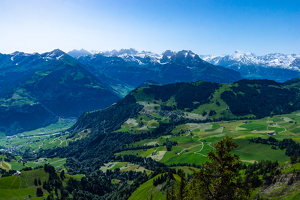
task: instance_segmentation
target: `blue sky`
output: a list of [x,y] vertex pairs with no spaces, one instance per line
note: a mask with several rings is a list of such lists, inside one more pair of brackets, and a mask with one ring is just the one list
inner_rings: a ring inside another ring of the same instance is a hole
[[258,55],[277,52],[282,53],[300,53],[300,1],[295,0],[291,1],[238,0],[234,1],[226,0],[130,0],[28,0],[0,0],[0,53],[10,53],[15,51],[34,52],[46,52],[58,48],[66,52],[73,49],[100,50],[98,51],[126,48],[134,48],[138,50],[146,50],[161,53],[168,49],[176,51],[183,50],[191,50],[198,54],[229,54],[237,50],[256,53]]

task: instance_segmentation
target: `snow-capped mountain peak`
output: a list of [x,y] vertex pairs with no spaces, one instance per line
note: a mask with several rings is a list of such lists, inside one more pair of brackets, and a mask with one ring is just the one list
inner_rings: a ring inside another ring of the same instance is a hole
[[294,54],[287,54],[275,53],[259,56],[255,55],[254,53],[237,50],[231,54],[225,55],[198,55],[189,50],[176,51],[166,50],[162,54],[158,54],[148,51],[138,51],[133,48],[125,49],[107,51],[87,51],[83,49],[79,50],[74,50],[68,54],[79,52],[83,53],[86,55],[95,56],[99,54],[103,56],[112,57],[117,57],[121,58],[125,61],[135,63],[141,65],[154,64],[166,64],[172,62],[178,62],[188,66],[189,67],[193,67],[194,64],[198,62],[203,62],[201,59],[215,65],[223,66],[228,68],[232,68],[234,66],[242,67],[247,65],[248,66],[268,67],[290,69],[300,71],[300,66],[292,64],[295,59],[300,57],[300,55]]
[[99,51],[93,50],[90,52],[94,54],[93,55],[101,54],[101,55],[109,57],[119,57],[126,61],[127,62],[131,62],[136,63],[140,65],[144,65],[150,63],[159,63],[161,58],[164,56],[148,51],[137,51],[136,49],[132,48],[129,49],[125,49],[108,51]]
[[65,52],[64,52],[59,49],[56,49],[50,52],[47,52],[40,55],[43,59],[47,60],[51,60],[55,59],[58,60],[63,56],[65,55]]
[[291,64],[295,59],[300,57],[300,55],[294,54],[289,54],[273,53],[265,55],[260,56],[256,56],[256,55],[250,52],[245,52],[247,53],[237,50],[233,53],[228,55],[221,55],[217,56],[211,55],[204,55],[200,56],[202,59],[213,64],[228,67],[230,67],[234,65],[253,65],[261,67],[272,67],[290,69],[296,70],[300,71],[298,67],[291,66]]

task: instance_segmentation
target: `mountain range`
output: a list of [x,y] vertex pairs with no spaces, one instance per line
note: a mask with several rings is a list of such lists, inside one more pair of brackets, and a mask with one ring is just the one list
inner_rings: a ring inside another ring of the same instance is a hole
[[30,54],[21,52],[16,52],[9,54],[0,54],[0,132],[4,132],[7,135],[12,135],[19,132],[26,131],[45,126],[50,124],[56,122],[59,117],[77,117],[83,112],[100,109],[118,101],[122,97],[138,86],[146,84],[162,84],[180,82],[188,82],[202,80],[225,83],[242,79],[239,73],[233,70],[211,64],[202,60],[199,56],[190,51],[173,52],[167,51],[162,55],[157,55],[150,52],[138,52],[134,49],[106,52],[100,52],[93,51],[93,53],[83,50],[77,51],[75,50],[69,54],[76,56],[77,55],[76,59],[58,49],[52,51],[41,54],[37,53]]
[[[143,66],[151,64],[154,65],[164,65],[173,62],[177,54],[184,54],[185,59],[181,55],[181,59],[188,68],[195,60],[189,58],[197,56],[196,59],[200,58],[205,61],[214,65],[221,66],[240,72],[242,77],[248,79],[267,79],[282,82],[294,78],[300,77],[300,54],[290,54],[274,53],[258,56],[253,53],[247,52],[246,53],[238,50],[232,54],[226,55],[197,55],[190,51],[183,51],[175,52],[168,50],[161,54],[157,54],[147,51],[142,51],[140,52],[132,48],[130,49],[126,49],[107,51],[96,51],[94,50],[90,52],[84,49],[71,51],[67,54],[82,60],[84,56],[92,57],[98,54],[100,54],[106,57],[117,57],[123,59],[125,62]],[[226,81],[216,81],[214,82],[226,82]],[[211,81],[207,79],[200,79],[202,80]]]
[[212,64],[217,65],[223,66],[227,68],[235,70],[241,73],[243,78],[254,79],[266,79],[275,80],[281,82],[294,78],[300,77],[300,54],[289,54],[275,53],[264,55],[258,56],[254,54],[249,52],[236,51],[233,54],[216,56],[212,55],[201,55],[200,57],[204,60]]
[[213,65],[203,60],[196,54],[191,51],[184,50],[177,52],[175,52],[168,50],[161,55],[145,51],[139,52],[134,49],[122,49],[119,51],[114,50],[112,51],[98,52],[94,51],[94,55],[90,53],[85,55],[86,50],[74,51],[68,53],[71,55],[77,55],[80,53],[85,54],[75,57],[79,62],[87,66],[87,69],[94,73],[96,76],[100,77],[104,75],[109,76],[121,84],[134,88],[138,86],[143,82],[147,80],[151,80],[163,84],[179,82],[189,82],[201,80],[222,83],[228,83],[242,79],[239,73],[233,70],[218,66]]
[[[76,56],[76,59],[58,49],[44,54],[26,54],[18,52],[0,57],[1,91],[0,127],[7,135],[36,127],[35,121],[43,125],[55,122],[59,116],[75,116],[81,113],[76,124],[51,140],[57,139],[60,147],[40,149],[35,152],[29,152],[21,158],[35,163],[56,159],[51,164],[64,161],[58,165],[68,172],[68,184],[60,189],[62,197],[72,194],[76,198],[80,195],[105,199],[146,199],[147,197],[135,197],[132,191],[144,190],[146,184],[163,195],[161,188],[170,186],[170,179],[163,182],[156,189],[157,175],[167,173],[178,170],[180,185],[185,179],[185,168],[193,169],[205,166],[213,150],[218,151],[222,143],[216,143],[223,137],[229,135],[234,138],[233,148],[239,147],[234,153],[238,153],[236,170],[240,175],[241,169],[246,175],[238,180],[252,187],[255,194],[261,195],[266,186],[271,187],[284,179],[281,189],[290,193],[290,188],[286,189],[286,185],[298,186],[300,182],[293,182],[299,175],[292,164],[293,156],[296,162],[300,147],[298,143],[291,139],[299,133],[299,126],[300,94],[300,78],[292,79],[282,83],[271,80],[250,80],[246,79],[224,84],[226,73],[235,71],[205,62],[197,55],[189,51],[172,52],[167,50],[162,57],[157,60],[140,56],[127,55],[131,50],[118,54],[100,53]],[[216,81],[178,82],[174,73],[185,76],[184,72],[192,78],[198,78],[202,68],[203,76]],[[62,185],[62,182],[54,181],[49,174],[49,182],[43,180],[43,187],[50,195],[56,183]],[[130,87],[137,87],[122,99],[119,84],[124,88],[123,83]],[[55,174],[55,168],[44,164],[44,170]],[[72,178],[69,174],[84,174],[80,181]],[[273,134],[285,140],[279,142],[273,137],[261,139]],[[158,76],[151,77],[154,73],[153,67],[157,67]],[[262,160],[271,154],[275,156],[268,161]],[[281,163],[271,161],[284,156]],[[62,146],[62,136],[66,139],[66,146]],[[164,73],[165,66],[169,67],[169,73]],[[223,168],[229,169],[233,165],[230,163]],[[56,176],[58,180],[65,180],[62,176]],[[294,173],[290,179],[284,178]],[[152,198],[153,193],[145,193]],[[234,72],[231,78],[240,73]],[[95,110],[106,105],[105,109]],[[226,143],[228,149],[234,149]],[[142,80],[138,86],[133,85]],[[253,163],[247,166],[244,162]],[[287,196],[281,192],[279,196]],[[11,185],[4,179],[6,185]],[[264,157],[257,157],[260,153]],[[291,159],[291,164],[286,160]],[[285,164],[288,164],[288,172]],[[259,169],[254,167],[260,165]]]
[[48,125],[57,121],[58,117],[77,117],[83,112],[91,110],[100,109],[117,101],[121,98],[114,93],[112,88],[97,78],[83,67],[79,62],[60,50],[56,50],[42,54],[35,53],[33,54],[28,54],[20,52],[15,52],[11,54],[0,54],[0,132],[4,132],[9,135]]
[[231,55],[223,56],[204,56],[198,55],[189,50],[175,51],[167,50],[161,54],[157,54],[147,51],[138,51],[133,48],[109,51],[87,51],[83,49],[71,51],[67,54],[58,49],[41,54],[37,53],[28,54],[21,52],[16,52],[9,54],[0,54],[0,132],[4,132],[8,135],[44,126],[57,121],[58,117],[77,117],[82,113],[87,111],[101,109],[119,100],[137,87],[151,85],[160,85],[181,82],[195,82],[200,80],[218,83],[231,83],[246,78],[266,78],[281,81],[300,76],[299,55],[271,54],[264,56],[256,56],[250,53],[243,53],[238,51]]

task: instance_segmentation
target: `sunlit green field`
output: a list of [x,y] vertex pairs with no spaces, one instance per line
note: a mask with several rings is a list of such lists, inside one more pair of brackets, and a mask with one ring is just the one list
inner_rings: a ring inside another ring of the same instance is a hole
[[10,162],[5,162],[1,160],[3,159],[1,158],[6,158],[6,156],[0,155],[0,164],[0,168],[4,169],[7,171],[11,169],[14,170],[22,170],[23,168],[30,167],[34,168],[38,166],[42,166],[45,164],[49,164],[53,166],[57,169],[58,168],[60,168],[66,171],[68,171],[67,170],[64,165],[66,161],[66,158],[40,158],[34,161],[28,161],[23,164],[22,162],[17,162],[18,159],[22,158],[19,156],[18,155],[17,160],[11,160]]
[[[0,198],[1,200],[12,199],[26,199],[30,194],[33,198],[31,199],[42,199],[36,197],[36,189],[37,187],[41,187],[42,188],[42,186],[36,186],[34,184],[34,179],[40,179],[42,183],[47,180],[48,180],[49,174],[46,173],[43,168],[22,172],[22,176],[12,176],[1,178],[0,179]],[[71,177],[79,181],[82,176],[83,175],[73,176],[66,174],[66,178],[63,182],[63,186],[66,186],[66,183],[70,178]],[[42,189],[43,190],[44,196],[42,197],[47,197],[49,193],[46,190]],[[60,196],[60,191],[59,194]]]
[[31,131],[18,134],[10,138],[4,138],[0,139],[0,146],[2,146],[6,149],[13,146],[17,146],[17,152],[25,152],[26,149],[28,149],[32,152],[37,152],[41,149],[52,149],[57,147],[61,147],[68,146],[71,141],[75,141],[87,137],[91,130],[87,130],[77,133],[72,137],[67,139],[70,135],[70,133],[64,130],[70,127],[75,123],[73,122],[67,122],[69,123],[63,122],[58,121],[56,124],[52,124],[46,127]]
[[[12,198],[22,199],[28,197],[28,195],[35,196],[36,194],[36,188],[39,187],[34,185],[34,179],[36,178],[40,178],[41,182],[42,182],[48,179],[48,175],[45,173],[43,169],[38,169],[38,170],[22,172],[22,176],[11,176],[3,178],[0,179],[0,192],[1,194],[0,199],[14,199]],[[48,194],[48,192],[44,190],[44,194]]]
[[[149,180],[143,184],[139,186],[137,190],[133,192],[129,199],[130,200],[148,199],[152,194],[152,198],[156,200],[162,200],[166,199],[166,196],[159,190],[158,186],[153,186],[153,180],[156,179],[162,175],[160,174]],[[180,181],[180,177],[176,174],[174,176],[176,182]]]
[[[300,112],[293,112],[295,113],[281,115],[254,120],[235,120],[201,124],[202,123],[190,123],[177,126],[173,129],[172,133],[175,134],[180,133],[180,136],[165,136],[154,139],[147,139],[134,143],[133,146],[155,145],[155,144],[160,146],[166,142],[166,138],[168,137],[170,141],[177,141],[178,145],[172,147],[172,151],[167,151],[164,147],[164,155],[159,161],[167,164],[180,163],[191,163],[200,164],[208,160],[206,154],[212,149],[213,145],[226,136],[230,136],[238,144],[238,148],[233,153],[238,154],[243,163],[253,163],[254,161],[267,160],[277,160],[280,162],[285,162],[290,159],[285,154],[285,150],[274,150],[268,145],[249,143],[247,139],[258,137],[267,138],[269,137],[268,133],[277,133],[273,137],[279,140],[286,138],[291,138],[297,141],[300,141],[300,124],[298,126],[297,120],[300,122]],[[147,150],[133,150],[116,153],[115,155],[134,155],[148,157],[154,150],[163,151],[162,148],[155,147]],[[184,150],[188,150],[188,152],[182,151]]]

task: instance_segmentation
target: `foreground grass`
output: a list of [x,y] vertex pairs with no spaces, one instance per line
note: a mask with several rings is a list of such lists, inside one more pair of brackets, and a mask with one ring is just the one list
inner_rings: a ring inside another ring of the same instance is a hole
[[[36,190],[38,187],[42,188],[42,185],[35,186],[34,181],[35,179],[39,180],[40,179],[42,183],[47,180],[48,180],[49,174],[45,172],[43,168],[39,168],[39,169],[28,171],[22,172],[22,176],[12,176],[1,178],[0,179],[0,200],[15,199],[27,199],[29,195],[34,199],[41,199],[40,197],[36,197]],[[72,176],[74,175],[65,174],[65,178],[62,182],[64,187],[65,187],[67,182],[71,177],[79,181],[82,176],[83,175]],[[44,198],[49,194],[46,190],[42,189],[44,194],[42,198]]]
[[[37,196],[36,195],[36,188],[40,187],[42,186],[35,186],[34,183],[34,179],[40,179],[41,181],[42,182],[48,179],[48,175],[44,170],[43,168],[39,169],[30,171],[22,172],[22,176],[13,176],[5,177],[0,179],[0,192],[1,196],[0,197],[1,200],[12,199],[22,199],[26,198],[30,195],[33,197]],[[44,195],[44,196],[48,194],[48,192],[44,190],[43,189]]]
[[128,200],[138,200],[143,199],[145,200],[150,199],[151,193],[153,198],[153,199],[158,200],[163,200],[166,198],[164,194],[158,189],[159,186],[154,187],[153,184],[153,180],[161,176],[162,175],[158,175],[153,178],[149,180],[143,184],[139,186],[137,190],[133,192],[133,193]]

